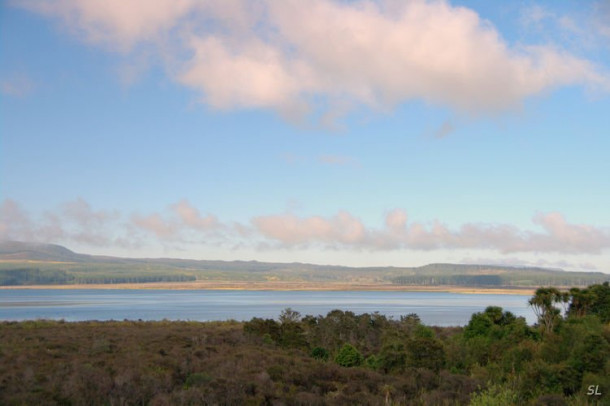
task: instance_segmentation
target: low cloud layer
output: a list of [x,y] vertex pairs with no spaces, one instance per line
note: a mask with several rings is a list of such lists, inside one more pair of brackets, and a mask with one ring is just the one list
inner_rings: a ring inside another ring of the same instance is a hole
[[162,211],[145,214],[122,214],[115,210],[95,210],[83,199],[68,202],[53,210],[34,215],[29,214],[15,201],[7,199],[0,206],[0,239],[48,242],[97,246],[140,246],[152,243],[196,245],[217,245],[254,248],[263,246],[275,249],[326,249],[350,251],[377,251],[486,250],[502,254],[525,253],[592,254],[596,255],[610,249],[610,228],[569,223],[561,213],[537,213],[532,220],[534,230],[524,230],[508,224],[467,223],[457,228],[451,228],[437,220],[425,223],[410,220],[404,209],[393,209],[386,214],[384,222],[380,227],[369,227],[356,216],[346,211],[341,211],[333,216],[319,216],[301,217],[291,214],[280,214],[253,217],[248,224],[222,222],[212,214],[202,215],[199,210],[186,200],[169,205]]
[[325,218],[318,216],[306,218],[301,218],[291,215],[281,215],[256,217],[252,221],[253,225],[262,235],[271,240],[275,240],[287,245],[306,245],[312,243],[322,243],[331,246],[338,245],[355,246],[366,238],[366,230],[363,224],[349,213],[343,211],[330,218]]
[[453,6],[444,1],[352,1],[313,0],[308,2],[259,0],[198,1],[194,0],[118,0],[96,1],[60,0],[52,3],[42,0],[19,0],[13,4],[60,21],[63,27],[87,43],[128,56],[143,52],[156,54],[173,80],[199,93],[202,102],[216,109],[258,108],[275,110],[290,119],[321,113],[322,120],[344,114],[351,108],[359,106],[385,111],[405,101],[416,99],[470,114],[487,114],[514,108],[526,98],[561,86],[580,85],[608,91],[610,87],[609,75],[599,67],[556,46],[510,45],[489,21],[484,20],[469,8]]
[[204,236],[220,229],[222,226],[214,215],[210,215],[202,216],[197,208],[193,206],[186,200],[182,200],[169,206],[164,213],[154,213],[146,215],[134,214],[130,217],[131,225],[140,230],[154,235],[161,240],[173,240],[188,241],[189,237]]
[[387,214],[384,228],[368,228],[359,220],[347,212],[341,212],[336,216],[327,218],[317,217],[301,218],[291,215],[283,215],[260,217],[254,219],[253,224],[261,234],[286,246],[317,244],[372,250],[388,250],[485,249],[497,251],[505,254],[519,252],[551,252],[571,254],[587,253],[592,254],[599,254],[605,249],[610,248],[610,228],[600,228],[588,225],[568,223],[560,213],[537,214],[532,221],[543,230],[537,231],[521,230],[511,225],[499,224],[467,223],[455,230],[436,220],[430,223],[408,222],[407,213],[401,209],[396,209]]
[[116,235],[116,227],[120,220],[120,214],[116,211],[94,210],[83,198],[62,204],[54,210],[44,212],[36,216],[30,214],[14,200],[6,199],[0,205],[0,239],[46,242],[76,242],[80,244],[96,246],[113,246],[128,242]]

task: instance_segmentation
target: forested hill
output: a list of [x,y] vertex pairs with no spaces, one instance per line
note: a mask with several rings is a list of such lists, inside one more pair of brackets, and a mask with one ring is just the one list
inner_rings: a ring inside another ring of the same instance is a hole
[[598,272],[569,272],[559,269],[552,269],[537,267],[515,267],[488,265],[453,264],[432,264],[410,269],[402,274],[391,279],[393,283],[404,285],[447,285],[470,286],[539,286],[543,285],[566,286],[584,286],[590,283],[601,283],[610,280],[610,275]]
[[0,285],[111,283],[174,282],[203,280],[210,281],[235,281],[270,282],[278,281],[301,282],[340,282],[358,284],[437,286],[448,285],[486,287],[529,287],[545,285],[564,286],[582,286],[609,281],[610,275],[598,272],[567,272],[562,270],[533,267],[455,264],[431,264],[419,267],[350,267],[296,263],[273,263],[253,261],[225,261],[158,258],[126,258],[80,254],[58,245],[8,241],[0,243]]
[[14,241],[5,241],[0,243],[0,259],[7,261],[13,260],[17,261],[21,260],[34,261],[59,261],[80,262],[90,260],[92,256],[80,254],[77,254],[66,248],[58,245],[50,244],[27,243]]

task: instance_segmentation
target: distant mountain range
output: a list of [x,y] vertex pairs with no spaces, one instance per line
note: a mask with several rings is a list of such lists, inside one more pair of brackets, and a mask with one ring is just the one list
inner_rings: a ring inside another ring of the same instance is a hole
[[450,285],[486,287],[530,287],[546,285],[563,286],[584,286],[610,280],[610,275],[598,272],[568,272],[561,270],[536,267],[515,267],[491,265],[445,264],[431,264],[419,267],[350,267],[296,263],[275,263],[252,261],[225,261],[160,258],[126,258],[80,254],[59,245],[10,241],[0,242],[0,285],[69,284],[108,283],[175,282],[202,280],[213,281],[246,281],[269,282],[280,281],[333,282],[430,286]]

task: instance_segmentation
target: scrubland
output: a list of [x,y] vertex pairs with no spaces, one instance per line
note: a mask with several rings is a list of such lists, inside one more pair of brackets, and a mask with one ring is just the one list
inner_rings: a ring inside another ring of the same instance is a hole
[[[561,405],[610,404],[610,286],[606,284],[563,292],[551,288],[538,289],[530,302],[539,315],[539,323],[533,326],[496,306],[474,315],[466,327],[432,327],[423,325],[414,313],[394,320],[379,314],[360,314],[335,310],[323,316],[302,315],[287,308],[276,320],[255,318],[247,322],[144,322],[140,321],[82,322],[43,321],[5,322],[0,324],[0,405],[192,405],[196,404],[221,405],[353,405]],[[590,394],[592,387],[601,395]]]

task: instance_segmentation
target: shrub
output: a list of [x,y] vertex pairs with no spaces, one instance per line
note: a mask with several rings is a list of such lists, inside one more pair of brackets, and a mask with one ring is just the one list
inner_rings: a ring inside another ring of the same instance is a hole
[[335,358],[335,362],[339,365],[346,367],[352,367],[361,365],[363,361],[363,358],[359,351],[356,348],[349,344],[345,344],[339,351]]
[[518,403],[518,397],[516,392],[509,388],[497,385],[492,385],[485,390],[475,394],[471,397],[470,406],[511,406]]
[[187,378],[185,382],[185,388],[201,386],[211,381],[212,379],[211,377],[204,373],[191,373]]
[[325,348],[319,347],[315,347],[311,352],[311,356],[316,359],[321,359],[319,360],[327,361],[329,357],[329,353],[328,352]]

